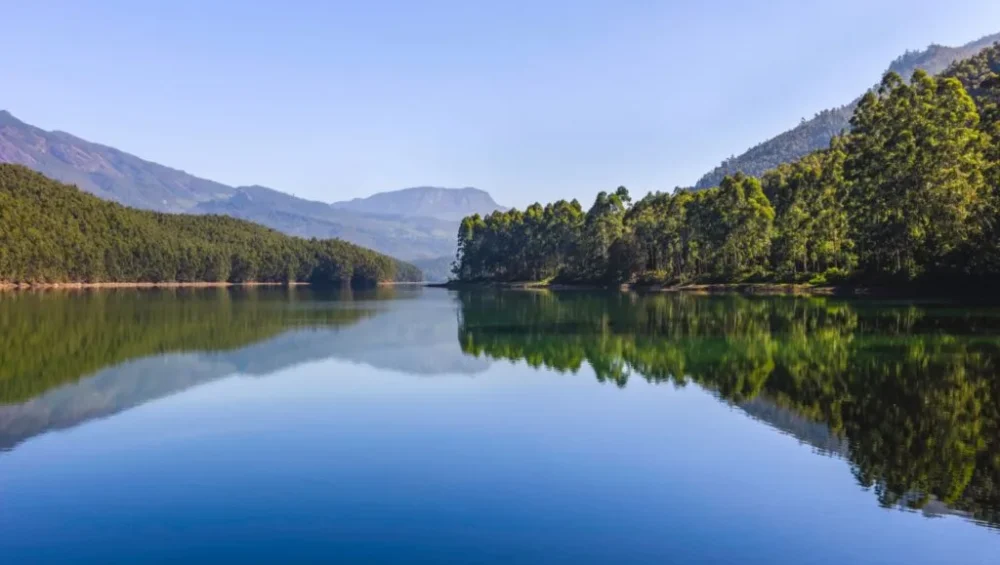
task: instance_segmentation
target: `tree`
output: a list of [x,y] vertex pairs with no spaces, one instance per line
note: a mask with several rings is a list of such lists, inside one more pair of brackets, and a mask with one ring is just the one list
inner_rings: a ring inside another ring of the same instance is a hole
[[878,90],[864,97],[852,122],[854,129],[848,141],[846,171],[851,187],[850,199],[854,238],[858,242],[861,265],[872,273],[913,278],[928,271],[940,271],[946,267],[952,253],[972,236],[979,227],[972,220],[986,203],[987,192],[983,176],[987,138],[977,128],[979,120],[974,103],[956,79],[936,80],[919,70],[908,85],[893,73],[887,74]]

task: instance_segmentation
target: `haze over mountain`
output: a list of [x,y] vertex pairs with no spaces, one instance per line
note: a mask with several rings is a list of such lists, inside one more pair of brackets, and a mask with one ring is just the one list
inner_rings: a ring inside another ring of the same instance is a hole
[[336,208],[374,214],[385,214],[409,217],[417,216],[459,221],[466,216],[476,213],[484,215],[503,208],[493,200],[489,193],[472,187],[457,189],[434,187],[415,187],[395,191],[379,193],[366,198],[358,198],[347,201],[334,203],[332,206]]
[[112,200],[128,206],[166,212],[187,212],[200,202],[228,197],[235,190],[225,185],[190,175],[182,171],[147,161],[114,148],[90,142],[61,131],[46,131],[18,120],[8,111],[0,110],[0,162],[20,164],[38,171],[55,180],[76,185],[83,190],[105,199]]
[[195,213],[223,214],[263,224],[288,234],[304,237],[330,238],[335,237],[397,257],[412,260],[454,255],[458,222],[425,217],[409,217],[373,214],[340,209],[322,202],[305,200],[273,189],[259,186],[238,187],[230,197],[200,203],[191,211]]
[[64,132],[44,130],[20,121],[7,111],[0,110],[0,162],[21,164],[62,182],[74,184],[86,192],[133,207],[164,212],[223,214],[259,223],[291,235],[322,238],[335,237],[406,260],[453,257],[458,221],[467,214],[484,213],[501,208],[488,193],[474,188],[453,189],[424,187],[376,194],[368,198],[331,204],[303,199],[274,189],[260,186],[234,187],[202,178],[146,160],[114,148],[84,140]]
[[[700,178],[695,185],[696,189],[710,188],[718,185],[726,175],[740,172],[757,176],[782,164],[791,162],[814,151],[827,148],[831,139],[836,135],[850,128],[850,120],[861,96],[843,107],[824,110],[811,119],[802,121],[799,125],[740,154],[724,161],[717,167]],[[907,52],[892,62],[887,70],[898,74],[908,80],[914,71],[921,69],[933,75],[943,71],[954,62],[971,57],[996,42],[1000,40],[1000,32],[957,47],[932,45],[923,50]],[[872,77],[874,84],[881,77]]]

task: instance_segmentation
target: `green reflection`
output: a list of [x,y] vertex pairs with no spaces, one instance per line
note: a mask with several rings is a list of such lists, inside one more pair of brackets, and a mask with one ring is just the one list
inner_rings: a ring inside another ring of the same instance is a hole
[[530,292],[460,293],[461,311],[459,339],[464,352],[498,359],[523,360],[532,366],[575,372],[586,362],[601,380],[624,387],[633,374],[652,382],[667,382],[682,386],[692,381],[736,405],[764,398],[803,417],[802,422],[822,422],[848,445],[845,454],[860,485],[873,490],[882,505],[917,509],[941,504],[990,524],[1000,524],[1000,381],[996,375],[1000,354],[1000,310],[906,304],[889,305],[818,298],[782,298],[704,297],[670,294],[651,295]]
[[[351,324],[373,313],[371,305],[351,304],[354,293],[349,288],[324,293],[303,289],[246,288],[242,289],[110,290],[83,292],[0,293],[0,405],[20,402],[109,366],[152,355],[188,351],[220,351],[240,348],[298,327],[321,326],[327,327]],[[388,288],[364,293],[361,298],[391,299],[394,290]]]

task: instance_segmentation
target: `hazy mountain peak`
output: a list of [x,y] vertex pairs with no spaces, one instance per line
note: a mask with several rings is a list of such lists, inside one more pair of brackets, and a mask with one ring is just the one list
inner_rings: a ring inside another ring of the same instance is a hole
[[12,115],[9,111],[0,109],[0,125],[16,125],[24,123]]
[[458,220],[473,213],[486,214],[505,208],[496,203],[488,192],[473,187],[451,188],[428,186],[419,186],[378,193],[368,197],[333,203],[334,208],[368,213],[409,217],[427,217],[448,220]]

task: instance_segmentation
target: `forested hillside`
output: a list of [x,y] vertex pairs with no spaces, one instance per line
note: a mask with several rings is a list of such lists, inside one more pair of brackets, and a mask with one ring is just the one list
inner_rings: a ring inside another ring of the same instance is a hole
[[405,260],[434,258],[454,255],[454,232],[461,217],[475,212],[487,213],[500,208],[486,192],[471,188],[459,189],[425,187],[378,193],[367,198],[332,203],[309,200],[263,186],[232,187],[149,161],[112,147],[88,141],[64,132],[43,130],[20,120],[0,109],[0,162],[24,165],[55,180],[78,186],[81,190],[124,205],[146,210],[177,213],[222,214],[264,225],[289,235],[318,239],[337,238]]
[[[858,98],[845,106],[821,111],[811,119],[805,120],[794,128],[756,146],[739,155],[723,161],[720,165],[697,181],[695,188],[701,189],[719,186],[725,176],[741,172],[748,175],[760,175],[782,164],[792,162],[812,152],[826,148],[832,138],[849,129],[851,116],[861,99]],[[908,78],[917,70],[923,70],[932,75],[938,74],[956,61],[971,57],[1000,39],[1000,34],[995,34],[959,47],[932,45],[925,50],[908,52],[893,61],[888,70]]]
[[339,240],[308,240],[287,236],[259,225],[222,216],[198,216],[140,211],[101,199],[17,165],[0,165],[0,282],[17,283],[90,282],[278,282],[307,281],[319,284],[372,284],[382,281],[420,279],[419,269],[389,257]]
[[870,282],[1000,277],[1000,226],[996,221],[1000,207],[1000,111],[1000,44],[950,68],[938,79],[918,70],[907,83],[896,73],[888,73],[877,89],[863,96],[851,120],[852,133],[834,139],[828,148],[767,172],[761,179],[741,174],[724,178],[720,187],[696,192],[656,193],[633,203],[624,186],[611,194],[601,193],[587,212],[575,201],[465,218],[458,234],[459,258],[455,275],[462,280],[557,280],[588,283],[671,282],[811,281],[818,284],[849,279]]

